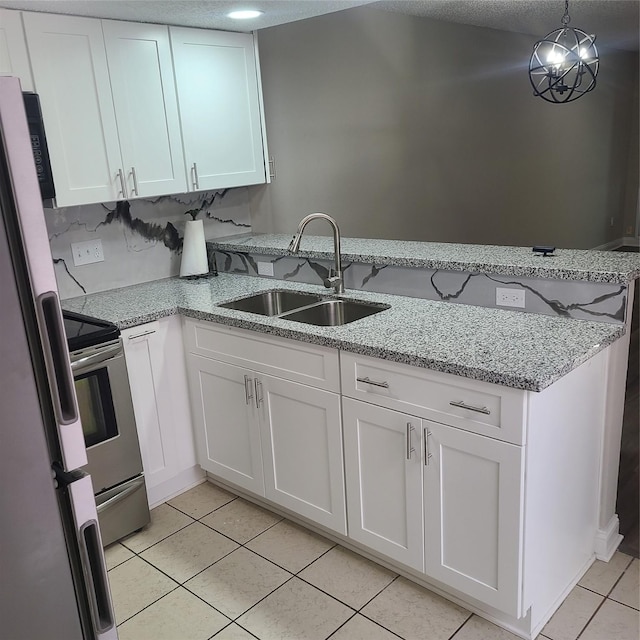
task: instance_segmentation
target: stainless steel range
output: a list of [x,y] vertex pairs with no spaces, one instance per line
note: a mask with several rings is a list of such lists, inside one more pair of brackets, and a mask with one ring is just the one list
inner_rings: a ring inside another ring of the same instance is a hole
[[73,312],[64,311],[63,315],[88,459],[86,470],[92,477],[102,539],[105,546],[142,527],[150,521],[145,481],[123,348],[119,329],[111,323]]

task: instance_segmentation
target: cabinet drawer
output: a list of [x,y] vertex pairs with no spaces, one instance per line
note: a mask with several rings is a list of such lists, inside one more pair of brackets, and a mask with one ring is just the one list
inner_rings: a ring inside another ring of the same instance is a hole
[[349,354],[342,352],[341,357],[342,391],[343,395],[381,406],[401,411],[516,444],[525,444],[524,424],[526,393],[518,390],[382,360]]
[[208,322],[186,319],[184,337],[187,351],[196,354],[268,374],[330,391],[340,392],[340,376],[338,352],[334,349],[267,335],[253,331],[232,328]]

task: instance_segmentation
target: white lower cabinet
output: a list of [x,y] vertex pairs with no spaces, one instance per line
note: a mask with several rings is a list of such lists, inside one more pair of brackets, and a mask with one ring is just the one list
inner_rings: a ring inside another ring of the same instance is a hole
[[519,617],[522,612],[523,494],[524,448],[427,420],[422,420],[424,474],[423,479],[423,492],[425,523],[425,574],[500,611]]
[[444,584],[500,610],[518,617],[521,608],[522,490],[523,453],[521,447],[345,397],[343,401],[346,482],[349,534],[351,538]]
[[420,453],[421,431],[421,419],[344,397],[343,406],[346,486],[348,509],[348,531],[351,538],[387,556],[419,571],[424,569],[423,504],[422,495],[422,465]]
[[597,522],[598,463],[602,438],[603,381],[607,360],[606,353],[594,357],[540,393],[527,392],[260,333],[215,325],[204,321],[186,320],[185,340],[200,464],[214,475],[305,518],[339,534],[338,539],[372,555],[414,579],[456,599],[474,611],[526,638],[536,637],[570,589],[593,561]]
[[[192,353],[186,357],[199,462],[203,469],[217,477],[273,502],[336,532],[346,534],[346,511],[345,506],[340,398],[338,394]],[[261,355],[254,351],[254,356],[258,361]],[[270,348],[284,348],[275,343]]]
[[255,379],[261,426],[265,483],[265,496],[274,502],[333,530],[346,533],[342,438],[340,400],[337,394],[271,376],[261,375]]
[[192,399],[193,415],[197,444],[198,460],[203,469],[242,488],[264,496],[264,486],[260,434],[253,399],[254,392],[249,383],[249,376],[246,371],[238,367],[189,353],[187,364]]
[[197,466],[195,451],[181,331],[181,325],[179,316],[174,316],[122,331],[122,335],[146,482],[150,505],[154,506],[172,497],[200,480],[203,476],[202,470]]

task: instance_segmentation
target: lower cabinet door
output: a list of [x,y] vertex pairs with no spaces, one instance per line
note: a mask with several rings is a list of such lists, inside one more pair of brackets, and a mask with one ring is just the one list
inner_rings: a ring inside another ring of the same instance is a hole
[[425,420],[423,424],[424,451],[426,455],[424,473],[425,533],[425,574],[493,607],[516,617],[522,616],[522,524],[523,448],[451,427]]
[[265,491],[266,498],[335,531],[346,534],[346,521],[340,400],[337,394],[262,374],[256,381],[256,399],[259,409],[262,433]]
[[264,496],[264,486],[259,425],[254,407],[254,377],[250,371],[189,353],[187,364],[192,401],[193,417],[199,462],[202,468],[224,480],[231,482],[256,494]]
[[408,566],[423,572],[424,566],[422,476],[422,432],[421,419],[351,399],[343,398],[346,485],[347,493],[349,537]]

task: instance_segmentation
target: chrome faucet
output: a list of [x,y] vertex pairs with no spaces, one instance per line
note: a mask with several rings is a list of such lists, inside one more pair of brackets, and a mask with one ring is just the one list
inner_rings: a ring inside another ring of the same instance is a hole
[[324,286],[328,288],[333,287],[336,294],[344,294],[344,289],[343,274],[341,261],[340,248],[340,230],[334,218],[324,213],[313,213],[304,217],[299,223],[298,228],[291,241],[288,248],[289,252],[295,254],[299,251],[302,234],[307,224],[313,220],[318,219],[326,220],[331,226],[333,231],[334,245],[334,254],[335,263],[333,272],[329,269],[329,275],[324,281]]

